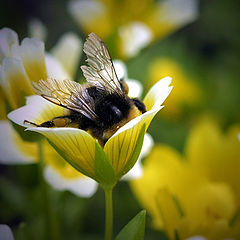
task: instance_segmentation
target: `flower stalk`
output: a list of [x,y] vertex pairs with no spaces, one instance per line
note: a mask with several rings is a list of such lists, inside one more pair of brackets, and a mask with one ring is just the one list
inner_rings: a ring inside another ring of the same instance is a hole
[[43,171],[45,163],[44,161],[43,144],[41,140],[37,142],[39,143],[38,144],[39,166],[39,178],[42,196],[43,196],[43,204],[45,223],[45,238],[48,239],[58,239],[58,235],[54,220],[54,215],[51,208],[50,203],[50,201],[48,191],[48,187],[43,177]]
[[104,189],[105,195],[105,240],[112,240],[113,226],[113,207],[112,196],[112,192],[113,188],[106,188],[108,189]]

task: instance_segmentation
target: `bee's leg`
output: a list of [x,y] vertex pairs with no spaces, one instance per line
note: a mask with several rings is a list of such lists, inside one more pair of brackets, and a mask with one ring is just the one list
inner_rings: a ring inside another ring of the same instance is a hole
[[33,125],[37,127],[48,127],[49,128],[54,126],[54,125],[53,121],[47,121],[40,124],[37,124],[33,122],[26,120],[24,120],[24,123],[27,123]]
[[139,110],[143,113],[147,112],[146,111],[146,107],[142,101],[137,98],[132,98],[134,99],[131,99]]
[[71,119],[68,118],[68,116],[63,116],[59,117],[56,117],[49,121],[44,122],[40,124],[37,124],[33,122],[26,120],[24,120],[24,123],[28,123],[37,127],[44,127],[48,128],[55,127],[64,127],[71,122]]
[[58,127],[64,127],[72,122],[72,120],[68,117],[70,116],[63,116],[59,117],[56,117],[54,118],[50,121],[47,122],[52,122],[53,126]]
[[41,125],[35,123],[27,120],[24,120],[24,124],[27,124],[25,123],[33,125],[37,127],[41,127]]

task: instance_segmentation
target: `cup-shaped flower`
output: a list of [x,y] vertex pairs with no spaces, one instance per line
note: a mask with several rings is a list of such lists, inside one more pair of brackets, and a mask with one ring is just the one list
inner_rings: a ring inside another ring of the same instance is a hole
[[[136,161],[140,152],[143,140],[144,134],[153,118],[162,107],[162,104],[169,94],[172,88],[170,85],[172,78],[166,77],[154,85],[147,94],[143,101],[146,107],[147,111],[143,114],[133,119],[117,130],[115,134],[109,138],[103,147],[100,146],[97,140],[86,131],[77,128],[63,127],[50,128],[38,127],[33,127],[26,129],[28,130],[40,133],[46,137],[53,146],[75,169],[99,182],[101,185],[113,185],[125,174],[132,168]],[[8,115],[11,120],[16,123],[26,127],[23,120],[27,120],[39,124],[64,114],[64,109],[38,96],[33,96],[28,98],[27,105],[12,112]]]
[[[18,35],[14,31],[8,28],[4,28],[0,30],[0,63],[1,67],[0,72],[0,138],[0,150],[1,154],[0,159],[0,164],[27,164],[38,163],[39,159],[39,154],[38,145],[36,142],[40,138],[30,132],[23,134],[22,127],[13,126],[10,121],[6,120],[7,109],[6,108],[6,103],[11,110],[15,109],[25,104],[25,100],[23,96],[26,96],[34,94],[31,83],[33,81],[37,81],[41,78],[52,77],[57,78],[61,80],[67,78],[72,79],[76,71],[76,66],[78,62],[82,48],[82,42],[75,34],[71,33],[64,34],[50,52],[51,54],[45,52],[44,43],[40,40],[36,38],[25,38],[19,44]],[[79,196],[88,197],[92,195],[96,190],[97,186],[96,182],[91,179],[86,177],[78,172],[66,163],[56,151],[45,141],[41,141],[42,151],[44,158],[44,167],[43,171],[45,179],[50,185],[59,190],[68,190]],[[66,53],[68,55],[67,62],[65,60]]]
[[[80,52],[82,48],[82,44],[79,38],[71,33],[65,34],[58,44],[52,49],[52,55],[45,53],[44,43],[40,40],[36,38],[24,38],[19,45],[18,35],[12,30],[8,28],[4,28],[0,30],[0,63],[1,67],[0,72],[0,89],[1,93],[0,98],[1,105],[4,108],[6,101],[12,110],[24,105],[25,101],[23,96],[28,96],[34,94],[31,83],[35,81],[36,82],[40,79],[46,79],[47,77],[51,77],[61,79],[71,79],[73,74],[75,73],[76,65],[80,56]],[[68,62],[64,61],[62,56],[67,54],[68,54]],[[72,68],[68,67],[71,63]]]

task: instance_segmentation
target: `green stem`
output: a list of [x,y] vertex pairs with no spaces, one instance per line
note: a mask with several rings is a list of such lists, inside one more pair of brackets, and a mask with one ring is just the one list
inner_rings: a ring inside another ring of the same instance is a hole
[[108,189],[104,189],[105,193],[105,240],[112,240],[113,226],[113,211],[112,194],[112,188]]
[[42,140],[38,141],[38,146],[39,166],[39,177],[41,189],[43,205],[45,222],[45,239],[58,239],[54,237],[58,236],[57,235],[54,222],[54,218],[53,213],[51,207],[48,190],[48,187],[43,177],[43,172],[45,163],[44,159],[43,148]]

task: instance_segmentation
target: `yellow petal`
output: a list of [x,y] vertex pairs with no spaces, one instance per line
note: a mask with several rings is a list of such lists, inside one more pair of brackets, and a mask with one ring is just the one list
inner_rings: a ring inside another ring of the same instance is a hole
[[138,139],[141,129],[145,123],[145,131],[146,131],[155,114],[160,110],[160,106],[159,108],[147,112],[130,121],[117,131],[107,142],[104,147],[104,150],[108,156],[118,177],[126,173],[124,171],[132,157]]
[[183,216],[179,207],[174,199],[174,196],[171,195],[168,190],[163,188],[158,190],[156,197],[157,206],[160,214],[163,221],[163,227],[164,229],[167,233],[170,238],[170,239],[174,239],[175,235],[175,230],[176,230],[182,216]]
[[102,1],[96,0],[74,0],[70,2],[69,7],[70,14],[73,16],[76,21],[85,32],[85,33],[89,33],[94,32],[103,38],[107,37],[111,33],[113,29],[113,25],[111,20],[108,15],[108,11],[107,7]]
[[45,62],[45,51],[44,44],[41,40],[32,38],[33,39],[27,38],[25,38],[19,47],[15,49],[16,53],[15,54],[20,56],[21,59],[23,63],[25,69],[30,80],[33,81],[37,82],[41,79],[46,79],[47,77],[47,72]]
[[17,59],[9,57],[4,59],[1,71],[2,76],[1,77],[1,86],[5,94],[10,105],[13,109],[15,109],[23,105],[24,103],[23,94],[27,95],[31,95],[34,93],[29,79],[27,75],[23,65],[21,61]]
[[214,120],[209,117],[205,117],[200,119],[200,120],[192,130],[188,139],[186,149],[186,153],[194,168],[201,172],[207,176],[211,179],[219,181],[224,181],[231,185],[235,192],[237,196],[238,202],[240,205],[240,197],[239,188],[238,184],[240,180],[239,176],[240,166],[240,151],[239,142],[237,136],[240,130],[240,126],[238,125],[233,126],[224,136],[218,124]]
[[6,106],[6,97],[3,91],[1,85],[0,88],[0,120],[5,119],[3,120],[7,119]]
[[94,169],[95,151],[95,139],[90,135],[86,132],[80,129],[72,128],[43,128],[40,127],[36,128],[28,128],[27,130],[38,132],[46,137],[63,152],[76,167],[83,173],[91,177],[95,177]]

